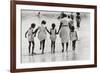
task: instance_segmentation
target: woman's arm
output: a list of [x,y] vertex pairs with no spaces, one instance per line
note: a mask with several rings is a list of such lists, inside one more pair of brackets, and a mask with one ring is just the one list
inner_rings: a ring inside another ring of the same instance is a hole
[[59,32],[61,28],[63,23],[61,22],[60,21],[60,25],[57,33],[59,33]]

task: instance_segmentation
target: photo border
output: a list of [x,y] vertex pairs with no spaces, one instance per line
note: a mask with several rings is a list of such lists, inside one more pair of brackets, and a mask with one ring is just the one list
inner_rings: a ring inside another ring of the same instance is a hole
[[[11,9],[10,14],[11,15],[10,18],[11,16],[10,20],[11,24],[10,27],[11,25],[10,34],[11,32],[10,37],[10,45],[11,51],[10,55],[11,59],[10,64],[10,70],[12,73],[15,72],[26,72],[35,71],[39,71],[54,70],[69,69],[85,68],[96,67],[97,67],[97,6],[93,5],[87,5],[73,4],[69,4],[59,3],[55,3],[41,2],[27,1],[13,1],[15,0],[11,1],[10,6],[11,6],[10,9],[11,7],[10,11]],[[16,67],[16,6],[17,4],[24,5],[32,5],[43,6],[47,6],[60,7],[64,7],[77,8],[81,8],[94,9],[94,64],[82,65],[68,66],[59,66],[55,67],[57,66],[53,67],[45,67],[41,68],[43,67],[37,68],[32,68],[18,69]]]

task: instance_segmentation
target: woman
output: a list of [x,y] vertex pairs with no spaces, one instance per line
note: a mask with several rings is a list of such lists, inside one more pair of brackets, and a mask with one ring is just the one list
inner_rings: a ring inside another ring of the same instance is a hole
[[59,28],[58,33],[60,33],[60,36],[62,44],[62,49],[63,47],[62,52],[64,52],[64,44],[66,44],[66,51],[68,51],[68,44],[70,37],[69,33],[70,34],[69,24],[70,20],[68,15],[67,15],[62,12],[60,17],[59,18],[61,19]]

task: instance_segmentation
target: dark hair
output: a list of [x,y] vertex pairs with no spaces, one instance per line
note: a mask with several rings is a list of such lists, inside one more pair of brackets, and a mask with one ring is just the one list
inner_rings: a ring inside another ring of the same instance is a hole
[[68,15],[68,18],[70,18],[70,15]]
[[80,15],[80,13],[78,12],[75,14]]
[[52,23],[52,27],[54,28],[55,27],[55,23]]
[[33,29],[35,27],[35,23],[32,23],[31,26]]
[[46,21],[44,20],[40,23],[45,25],[46,23]]
[[71,30],[74,31],[75,27],[73,26],[72,25]]

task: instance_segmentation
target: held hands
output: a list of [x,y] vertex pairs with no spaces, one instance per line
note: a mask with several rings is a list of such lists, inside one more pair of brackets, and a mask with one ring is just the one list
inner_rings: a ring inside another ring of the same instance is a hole
[[59,34],[59,30],[58,32],[55,34]]
[[32,35],[33,33],[35,38],[36,36],[36,32],[32,32]]
[[55,33],[58,35],[59,33],[59,31]]

